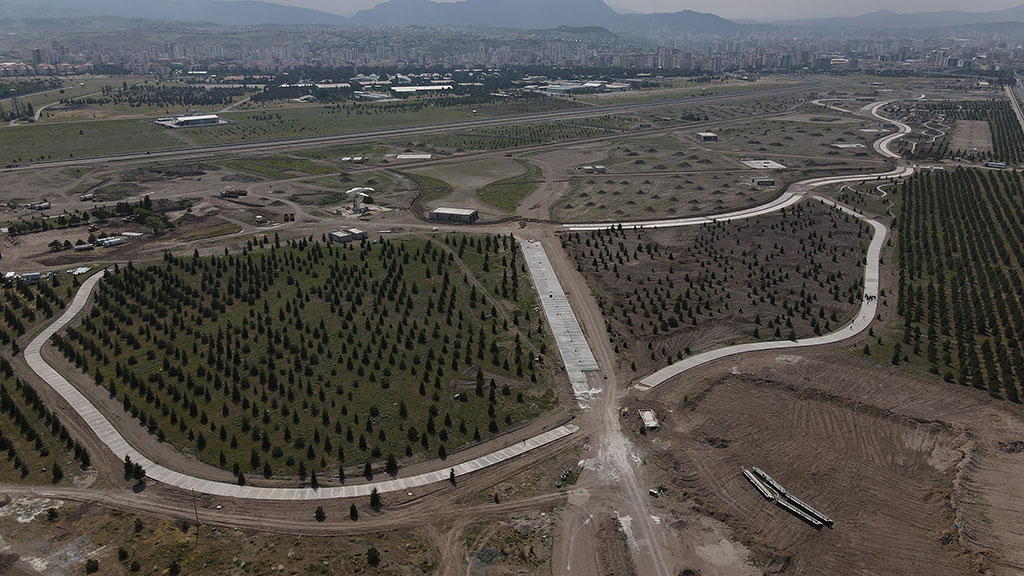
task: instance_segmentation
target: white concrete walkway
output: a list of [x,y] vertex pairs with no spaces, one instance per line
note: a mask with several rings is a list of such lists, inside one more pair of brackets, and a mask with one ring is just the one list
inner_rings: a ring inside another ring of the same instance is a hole
[[[857,316],[841,329],[821,336],[789,341],[753,342],[726,347],[702,353],[677,362],[641,379],[634,387],[639,391],[649,390],[689,370],[725,357],[748,352],[797,348],[837,343],[855,336],[866,330],[873,320],[877,312],[880,278],[880,259],[887,232],[885,226],[850,209],[818,196],[812,196],[817,200],[837,208],[866,222],[873,227],[874,232],[866,257],[863,300]],[[812,190],[826,185],[871,180],[881,177],[894,178],[914,175],[914,167],[898,167],[889,173],[857,176],[839,176],[805,181],[794,185],[802,189]],[[865,111],[882,120],[895,123],[899,127],[898,131],[877,141],[876,148],[884,156],[900,160],[900,155],[890,150],[889,145],[912,130],[908,125],[887,119],[878,114],[878,110],[889,102],[880,102],[864,107]]]
[[792,205],[800,201],[803,197],[786,192],[768,203],[751,208],[712,216],[702,216],[685,218],[627,222],[612,222],[569,224],[562,225],[568,230],[578,232],[606,230],[620,226],[625,229],[654,228],[666,228],[698,225],[749,218],[771,213]]
[[57,332],[66,326],[84,309],[89,297],[103,275],[102,271],[85,281],[66,312],[35,338],[25,350],[26,361],[32,370],[66,400],[104,444],[121,460],[126,455],[144,467],[148,477],[159,482],[186,490],[223,497],[265,500],[314,500],[368,496],[375,487],[381,493],[400,491],[449,480],[451,469],[459,477],[511,459],[570,435],[579,429],[574,425],[561,426],[516,444],[475,459],[431,472],[408,477],[370,483],[313,489],[309,488],[271,488],[244,486],[192,477],[156,464],[129,444],[99,410],[82,394],[42,358],[40,352],[44,344]]
[[893,143],[900,138],[910,133],[912,129],[908,125],[888,119],[880,115],[878,110],[892,102],[890,101],[885,102],[879,102],[865,107],[864,110],[874,117],[885,122],[889,122],[894,124],[898,127],[897,131],[893,133],[876,140],[873,144],[874,150],[884,157],[892,159],[901,159],[899,154],[889,149],[889,145]]
[[864,297],[858,314],[850,323],[838,330],[821,336],[790,341],[753,342],[725,347],[698,354],[677,362],[641,379],[634,388],[639,391],[647,391],[689,370],[725,357],[749,352],[806,347],[837,343],[857,335],[866,330],[873,320],[877,311],[880,279],[880,257],[887,233],[885,226],[878,222],[821,197],[812,197],[867,222],[875,230],[867,252],[864,282]]
[[520,240],[520,244],[540,300],[573,389],[574,395],[580,406],[584,408],[600,393],[602,389],[590,387],[586,373],[600,370],[596,360],[546,254],[541,243]]

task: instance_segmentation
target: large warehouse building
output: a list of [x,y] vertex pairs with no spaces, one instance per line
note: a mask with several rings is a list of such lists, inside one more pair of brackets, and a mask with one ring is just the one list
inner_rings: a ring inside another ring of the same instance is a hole
[[435,222],[474,223],[479,220],[479,215],[477,210],[473,209],[445,207],[438,207],[430,211],[429,216],[429,221]]
[[214,114],[209,115],[180,116],[175,118],[175,123],[179,126],[184,127],[201,126],[218,124],[220,122],[220,118]]
[[204,115],[192,115],[173,117],[168,117],[158,118],[155,122],[161,125],[172,128],[183,128],[213,126],[232,123],[229,121],[221,118],[215,114],[208,114]]

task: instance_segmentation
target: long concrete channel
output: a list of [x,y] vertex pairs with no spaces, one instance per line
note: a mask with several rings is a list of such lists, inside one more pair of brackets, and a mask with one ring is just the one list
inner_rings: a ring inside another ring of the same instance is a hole
[[[381,493],[401,491],[449,480],[452,473],[457,477],[501,463],[571,435],[579,429],[573,424],[564,425],[487,455],[435,471],[408,477],[353,485],[313,488],[276,488],[238,485],[195,477],[172,470],[154,462],[132,446],[85,396],[42,358],[41,349],[51,337],[72,322],[85,307],[91,294],[103,276],[102,271],[86,280],[64,314],[35,337],[26,348],[25,355],[29,367],[76,411],[96,435],[119,459],[127,456],[144,467],[148,478],[174,487],[220,497],[286,501],[331,499],[367,496],[375,489]],[[544,250],[539,243],[520,242],[546,316],[578,399],[586,400],[595,392],[587,388],[585,372],[600,370]],[[667,367],[643,379],[635,388],[645,391],[697,366],[738,353],[835,343],[852,337],[866,329],[876,314],[879,285],[879,263],[886,232],[883,225],[822,197],[813,196],[818,200],[867,221],[875,230],[868,252],[865,276],[865,297],[857,317],[841,330],[815,338],[793,341],[753,343],[728,347],[699,354]],[[805,194],[785,194],[767,205],[712,217],[621,223],[625,227],[668,227],[687,226],[756,217],[786,208],[804,199]],[[884,173],[816,179],[799,183],[801,189],[811,190],[831,184],[913,175],[913,168],[907,167]],[[897,122],[900,131],[884,138],[883,155],[898,159],[886,146],[910,131],[910,127]],[[606,229],[619,223],[566,226],[567,230],[581,231]],[[876,111],[886,103],[880,103],[869,110],[876,117],[885,121]]]

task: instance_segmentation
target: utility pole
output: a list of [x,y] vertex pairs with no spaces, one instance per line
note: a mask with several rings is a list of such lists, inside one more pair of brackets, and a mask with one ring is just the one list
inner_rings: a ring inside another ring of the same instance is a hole
[[197,503],[196,498],[195,491],[193,488],[192,492],[192,496],[193,502],[196,521],[196,533],[195,548],[197,551],[199,540],[200,524],[199,520]]
[[17,98],[16,92],[13,88],[11,91],[11,102],[13,117],[16,118],[20,117],[20,107]]

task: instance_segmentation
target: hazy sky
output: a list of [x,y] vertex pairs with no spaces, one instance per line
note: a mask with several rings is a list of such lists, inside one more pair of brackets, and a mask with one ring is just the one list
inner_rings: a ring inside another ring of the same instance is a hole
[[[689,0],[606,0],[609,4],[637,12],[672,12],[686,9],[714,13],[727,18],[769,20],[778,19],[829,16],[850,16],[881,9],[887,9],[899,12],[935,11],[951,9],[960,9],[974,12],[1000,9],[1020,5],[1024,0],[975,0],[968,2],[961,0],[862,0],[855,2],[844,0]],[[343,14],[349,14],[375,5],[382,0],[271,0],[279,3],[308,7]]]

